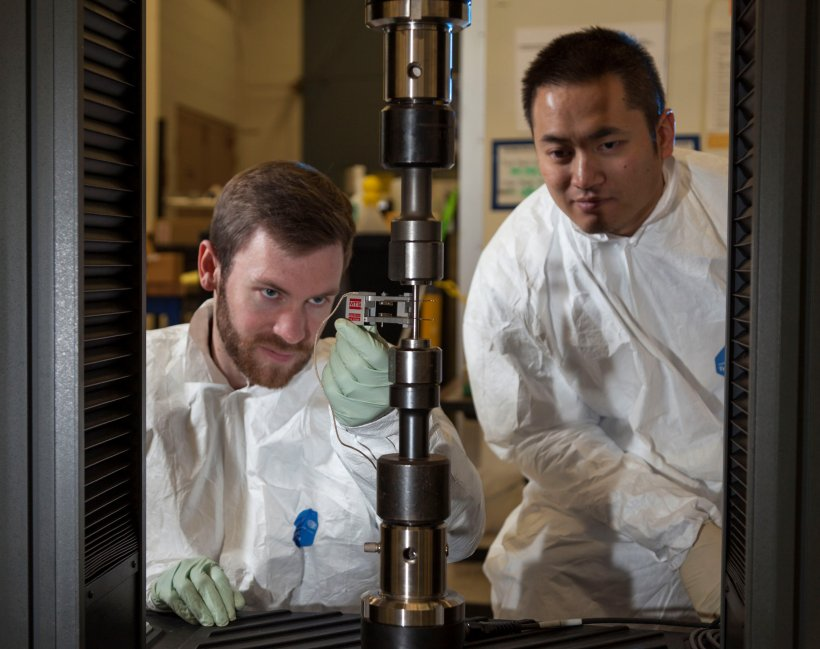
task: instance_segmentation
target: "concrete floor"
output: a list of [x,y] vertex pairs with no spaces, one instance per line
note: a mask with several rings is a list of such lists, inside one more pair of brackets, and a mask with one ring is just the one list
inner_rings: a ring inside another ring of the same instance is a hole
[[482,561],[469,559],[460,562],[448,564],[447,579],[448,588],[456,592],[464,598],[466,606],[466,615],[470,617],[483,616],[492,617],[490,606],[490,586],[481,569]]

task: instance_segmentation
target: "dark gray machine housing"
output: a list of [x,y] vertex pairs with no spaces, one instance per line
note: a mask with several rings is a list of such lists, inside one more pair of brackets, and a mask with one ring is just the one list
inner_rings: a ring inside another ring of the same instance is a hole
[[[142,180],[142,3],[137,0],[5,0],[0,28],[0,361],[0,626],[3,646],[18,648],[143,646],[141,401],[143,313]],[[820,159],[820,11],[813,0],[734,0],[733,123],[731,163],[729,302],[725,588],[722,629],[724,649],[811,648],[820,634],[820,568],[815,550],[820,534],[818,467],[820,463],[820,259]],[[87,21],[96,21],[100,10],[109,16],[140,15],[110,36],[117,49],[96,50],[135,90],[128,111],[101,112],[126,122],[133,138],[125,167],[87,157],[86,83],[100,81],[89,68],[100,70],[98,60],[84,61],[83,53],[98,46],[82,39]],[[101,544],[91,543],[85,523],[89,497],[86,473],[92,409],[106,412],[117,403],[124,406],[120,420],[130,430],[122,447],[119,500],[126,503],[124,542],[105,536]],[[85,288],[95,274],[128,277],[125,317],[108,312],[120,326],[113,337],[88,336]],[[112,367],[125,368],[131,388],[114,401],[90,401],[84,363],[93,348],[126,351]],[[90,176],[104,181],[96,189],[132,211],[133,218],[89,239],[81,207]],[[92,249],[111,262],[120,257],[127,263],[88,264]],[[87,574],[90,563],[103,571]]]
[[3,148],[0,166],[0,536],[0,646],[12,648],[127,649],[144,645],[143,472],[144,400],[144,297],[143,2],[128,0],[11,0],[4,2],[0,31],[0,139]]
[[722,614],[723,647],[729,649],[810,648],[820,639],[820,562],[816,553],[820,532],[820,346],[820,44],[820,11],[815,0],[737,0],[733,2],[732,120],[727,332],[726,455],[724,526],[724,598]]

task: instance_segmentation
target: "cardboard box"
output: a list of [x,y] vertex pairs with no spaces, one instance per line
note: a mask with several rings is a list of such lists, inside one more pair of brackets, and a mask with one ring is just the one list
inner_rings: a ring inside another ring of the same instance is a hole
[[188,206],[184,207],[178,206],[166,206],[163,216],[175,219],[198,219],[200,220],[205,219],[210,220],[213,214],[213,207],[205,206],[200,207],[196,206]]
[[179,252],[152,252],[147,255],[146,264],[146,293],[151,296],[179,296],[182,292],[180,277],[184,271],[184,254]]
[[211,218],[216,202],[216,198],[211,196],[205,196],[196,198],[180,196],[167,196],[164,201],[163,216],[185,218],[200,218],[204,217]]
[[196,247],[203,238],[207,238],[211,219],[211,215],[205,215],[194,216],[188,215],[183,217],[175,216],[167,216],[159,218],[155,221],[154,236],[154,241],[157,246],[187,246]]

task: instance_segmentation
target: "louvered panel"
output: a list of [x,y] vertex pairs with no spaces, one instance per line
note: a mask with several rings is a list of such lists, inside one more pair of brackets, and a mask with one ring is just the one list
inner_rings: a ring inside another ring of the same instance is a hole
[[[123,381],[114,381],[109,383],[107,389],[91,390],[86,390],[86,409],[106,407],[128,400],[134,395],[127,389],[127,385],[123,385]],[[130,377],[124,377],[118,372],[116,376],[123,380]],[[88,448],[88,440],[85,447]]]
[[83,325],[84,363],[84,449],[85,579],[87,584],[135,554],[139,548],[141,536],[141,469],[143,346],[142,268],[143,260],[142,208],[141,41],[141,8],[129,0],[100,0],[84,2],[83,187],[84,202],[83,241],[84,299]]
[[96,36],[102,36],[113,42],[118,42],[120,48],[123,42],[128,40],[128,36],[135,32],[139,23],[135,4],[129,0],[99,0],[95,1],[87,0],[84,4],[84,26],[85,30],[84,39],[89,40]]
[[728,329],[727,388],[727,502],[726,521],[728,536],[726,552],[726,576],[732,583],[735,592],[742,602],[745,594],[747,511],[748,506],[750,385],[753,371],[750,354],[752,344],[750,314],[754,297],[752,275],[754,264],[753,194],[755,183],[755,149],[757,133],[755,119],[756,81],[755,38],[756,13],[755,1],[737,0],[733,8],[734,14],[733,48],[732,185],[730,220]]
[[99,94],[86,88],[84,95],[85,110],[84,111],[85,116],[98,123],[120,123],[125,120],[133,117],[133,112],[129,110],[128,105],[117,98]]
[[89,146],[86,150],[85,165],[85,171],[89,177],[95,176],[114,177],[128,173],[132,166],[129,160],[116,152],[110,152],[100,149],[95,149]]
[[126,134],[119,128],[103,122],[87,119],[84,124],[84,136],[86,147],[95,147],[105,150],[115,150],[126,147],[131,143]]
[[90,63],[96,63],[102,66],[118,69],[124,67],[133,62],[133,56],[117,42],[105,36],[86,30],[85,35],[85,59]]

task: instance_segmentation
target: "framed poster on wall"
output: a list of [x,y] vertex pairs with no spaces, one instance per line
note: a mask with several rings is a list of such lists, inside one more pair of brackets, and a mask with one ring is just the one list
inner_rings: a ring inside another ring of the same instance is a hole
[[537,159],[532,140],[528,139],[495,140],[492,145],[492,210],[509,210],[513,208],[543,183],[538,167]]

